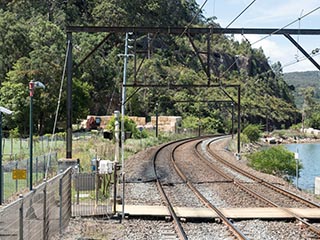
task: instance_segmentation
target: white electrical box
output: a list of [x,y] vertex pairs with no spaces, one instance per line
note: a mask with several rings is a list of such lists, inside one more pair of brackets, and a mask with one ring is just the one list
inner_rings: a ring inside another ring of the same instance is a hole
[[113,171],[114,162],[109,160],[100,160],[99,163],[99,174],[111,174]]

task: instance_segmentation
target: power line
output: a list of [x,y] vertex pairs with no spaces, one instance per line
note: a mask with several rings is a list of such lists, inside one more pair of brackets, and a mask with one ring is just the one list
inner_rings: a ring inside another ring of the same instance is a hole
[[[270,34],[258,40],[253,43],[249,43],[251,42],[242,34],[243,38],[245,38],[246,42],[248,42],[250,45],[251,46],[263,40],[280,31],[284,29],[298,21],[300,22],[302,18],[306,17],[316,11],[320,9],[320,6],[314,9],[302,16],[301,16],[295,20],[291,22],[283,27],[276,30]],[[236,65],[237,58],[229,67],[226,71],[224,71],[220,77],[224,76],[226,72],[230,70],[235,63]],[[235,20],[249,7],[255,2],[255,0],[249,4],[247,8],[238,15],[235,19]],[[290,64],[282,67],[282,69],[285,67],[296,63],[300,61],[296,61],[296,62]],[[227,28],[235,21],[233,21],[225,28]],[[306,58],[302,60],[306,60],[308,58]],[[315,56],[319,54],[314,55]]]
[[253,0],[241,13],[237,16],[228,24],[226,28],[227,28],[231,25],[245,12],[256,0]]
[[205,0],[205,1],[202,5],[198,10],[194,17],[192,19],[189,23],[185,28],[183,32],[181,33],[180,37],[184,35],[187,30],[193,22],[197,16],[198,16],[202,9],[204,7],[208,0]]
[[299,21],[305,17],[320,9],[320,6],[307,13],[301,17],[300,17],[293,21],[283,27],[278,29],[270,34],[250,44],[253,45],[267,38],[280,31],[297,22],[298,21]]
[[293,65],[306,60],[312,57],[314,57],[320,55],[320,52],[318,52],[314,54],[312,52],[314,51],[314,49],[311,53],[312,56],[308,57],[301,57],[295,60],[296,61],[289,62],[283,65],[282,68],[282,69],[289,66]]

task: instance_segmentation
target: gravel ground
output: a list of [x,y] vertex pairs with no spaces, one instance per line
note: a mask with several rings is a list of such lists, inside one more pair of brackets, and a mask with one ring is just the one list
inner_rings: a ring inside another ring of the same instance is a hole
[[217,207],[222,208],[235,208],[240,207],[238,208],[255,207],[267,207],[266,203],[263,202],[251,196],[238,187],[231,183],[212,183],[210,184],[202,184],[197,185],[198,190],[213,204]]
[[163,205],[161,196],[160,195],[155,183],[127,183],[126,186],[126,192],[125,190],[126,196],[126,204],[131,205],[140,205],[148,203],[148,205],[154,205],[159,206]]
[[286,240],[305,240],[318,239],[317,236],[308,230],[302,227],[299,223],[295,222],[273,221],[251,220],[249,221],[242,221],[234,223],[238,229],[239,229],[247,236],[251,239],[260,240],[281,240],[279,239]]

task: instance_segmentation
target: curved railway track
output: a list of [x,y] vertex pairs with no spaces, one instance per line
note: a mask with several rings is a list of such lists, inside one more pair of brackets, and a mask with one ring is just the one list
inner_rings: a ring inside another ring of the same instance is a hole
[[177,235],[179,239],[184,240],[188,239],[186,234],[178,217],[165,191],[161,181],[161,178],[158,173],[156,164],[157,156],[158,158],[160,152],[170,145],[183,141],[184,140],[179,140],[177,141],[168,143],[159,148],[155,153],[153,157],[153,162],[154,170],[156,178],[156,184],[159,191],[170,213],[170,217],[172,218],[176,232]]
[[[168,197],[161,181],[161,178],[157,172],[157,168],[156,164],[157,158],[160,152],[167,147],[172,144],[176,145],[171,152],[171,161],[176,171],[183,181],[194,193],[205,206],[210,209],[217,213],[221,222],[223,222],[231,232],[232,236],[237,239],[246,240],[248,239],[224,214],[201,194],[192,183],[188,181],[187,177],[185,175],[182,171],[175,163],[174,155],[175,151],[179,146],[191,141],[194,141],[201,138],[193,138],[181,140],[167,144],[158,149],[155,154],[153,158],[154,167],[155,175],[157,176],[156,181],[157,186],[162,196],[169,211],[174,224],[174,227],[179,238],[180,239],[188,239],[188,238],[176,213],[173,206]],[[208,138],[206,137],[200,137],[203,138]]]
[[171,160],[176,170],[179,175],[187,185],[194,193],[204,205],[215,212],[216,212],[220,219],[228,228],[237,239],[241,239],[245,240],[247,239],[245,235],[224,215],[221,211],[208,200],[207,200],[205,196],[201,194],[201,192],[197,190],[197,188],[191,183],[183,172],[178,166],[175,162],[175,158],[174,156],[176,149],[187,142],[192,141],[196,140],[195,139],[192,139],[188,140],[178,144],[172,151],[171,156]]
[[[222,222],[229,228],[233,235],[238,239],[247,240],[243,233],[233,225],[231,221],[230,221],[212,204],[189,182],[187,181],[186,177],[178,167],[175,163],[174,158],[174,152],[177,147],[190,141],[194,141],[200,138],[190,138],[192,139],[187,139],[175,141],[165,145],[158,149],[153,157],[154,170],[156,177],[156,184],[167,207],[170,213],[170,215],[173,221],[175,230],[178,237],[180,239],[186,240],[188,237],[182,226],[181,222],[176,213],[173,205],[170,201],[168,197],[161,181],[161,178],[158,173],[156,164],[157,158],[160,152],[168,146],[173,144],[177,144],[173,149],[171,153],[171,160],[174,167],[178,174],[186,185],[190,188],[203,203],[204,205],[213,210],[217,213]],[[205,136],[201,138],[206,138]]]
[[[224,164],[226,162],[209,149],[217,138],[201,137],[180,140],[163,145],[152,156],[149,171],[140,173],[153,177],[154,181],[139,181],[131,183],[135,192],[132,203],[145,205],[166,206],[168,214],[166,222],[156,224],[159,239],[198,239],[197,235],[202,239],[257,239],[262,239],[259,230],[268,239],[277,239],[275,232],[280,234],[283,239],[295,239],[297,233],[303,239],[318,239],[320,235],[319,229],[315,226],[308,223],[306,219],[302,219],[290,211],[289,207],[281,205],[282,203],[268,199],[264,194],[255,192],[255,188],[268,188],[260,182],[268,182],[255,176],[251,176],[238,167]],[[282,210],[284,218],[295,219],[297,221],[276,221],[271,219],[264,221],[249,218],[243,221],[243,217],[235,221],[223,215],[235,207],[235,211],[242,211],[247,208],[258,210],[265,207],[281,209],[275,211],[278,215]],[[192,215],[180,212],[182,208],[192,212],[211,208],[214,217],[209,218],[209,223],[202,220],[194,222]],[[299,202],[295,208],[320,208],[317,204],[299,196],[291,198],[286,193],[284,198]],[[141,179],[136,175],[132,175],[132,179]],[[242,170],[246,174],[239,173],[238,169]],[[281,194],[276,190],[277,198]],[[290,195],[296,195],[289,191]],[[285,200],[287,205],[289,200]]]
[[[290,198],[294,201],[297,201],[311,208],[319,208],[320,206],[319,204],[310,201],[289,191],[276,186],[248,172],[242,169],[227,161],[210,149],[210,145],[219,139],[215,138],[206,144],[206,150],[213,158],[234,171],[252,180],[257,183],[266,187],[278,193]],[[314,226],[288,209],[282,208],[276,203],[270,200],[266,197],[260,194],[238,181],[232,176],[222,170],[219,170],[219,167],[203,156],[199,150],[199,145],[202,144],[202,141],[197,143],[195,147],[195,151],[199,158],[206,163],[208,167],[217,172],[234,183],[235,184],[251,195],[265,202],[271,206],[275,207],[280,208],[287,213],[294,217],[303,224],[319,236],[320,236],[320,228]]]

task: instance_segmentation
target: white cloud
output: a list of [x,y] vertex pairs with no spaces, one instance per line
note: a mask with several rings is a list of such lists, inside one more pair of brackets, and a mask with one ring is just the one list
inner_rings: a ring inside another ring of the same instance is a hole
[[[280,61],[284,60],[289,53],[291,53],[290,49],[288,49],[284,48],[277,43],[277,42],[272,40],[272,38],[266,38],[262,40],[261,39],[265,36],[257,35],[246,35],[245,37],[252,43],[259,41],[258,43],[253,45],[252,47],[257,48],[262,47],[266,56],[270,58],[272,62],[276,61]],[[241,35],[238,35],[235,37],[238,41],[243,39]]]
[[[273,23],[278,25],[278,27],[282,27],[287,24],[298,19],[299,17],[303,16],[308,13],[320,6],[318,0],[304,0],[303,3],[301,1],[293,0],[280,1],[276,0],[269,0],[267,1],[263,1],[257,2],[254,7],[253,11],[250,11],[250,15],[241,23],[244,24],[267,25]],[[320,15],[320,9],[305,17],[312,17]],[[302,21],[305,19],[303,17]]]
[[[258,28],[281,28],[294,21],[296,22],[286,28],[299,28],[314,29],[319,28],[319,24],[320,8],[300,21],[296,21],[301,16],[303,16],[311,11],[320,7],[320,0],[305,0],[301,1],[297,0],[258,0],[238,19],[233,23],[231,27]],[[266,56],[273,62],[280,61],[283,66],[289,63],[296,62],[296,57],[297,51],[300,57],[304,56],[283,36],[273,35],[253,45],[254,48],[262,47]],[[221,26],[226,26],[253,0],[209,0],[206,5],[207,9],[210,13],[216,13],[219,22]],[[320,36],[299,36],[299,41],[297,36],[292,35],[307,52],[311,52],[314,48],[320,48],[319,41]],[[298,71],[317,70],[315,66],[307,60],[290,65],[283,70],[286,71]],[[252,43],[266,36],[264,35],[248,35],[244,35]],[[239,34],[234,37],[239,40],[242,38]],[[316,60],[320,65],[320,56]],[[204,0],[198,0],[198,2],[204,3]]]
[[[304,55],[298,51],[293,45],[287,44],[285,41],[284,43],[275,38],[276,39],[271,38],[267,38],[260,41],[256,44],[251,47],[257,48],[261,47],[266,55],[269,59],[271,64],[280,61],[284,67],[283,72],[301,71],[313,71],[317,69],[309,60],[305,59]],[[246,35],[245,37],[252,43],[253,43],[263,38],[265,36],[257,35]],[[240,35],[235,35],[235,39],[239,41],[243,40],[243,37]],[[320,64],[320,55],[313,58]],[[298,53],[298,58],[296,57]]]

